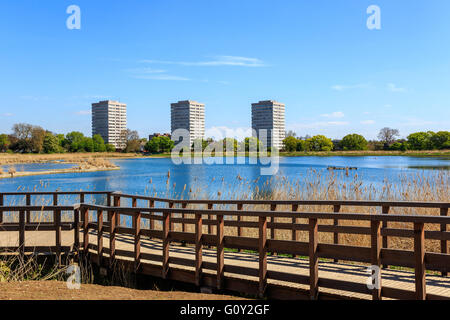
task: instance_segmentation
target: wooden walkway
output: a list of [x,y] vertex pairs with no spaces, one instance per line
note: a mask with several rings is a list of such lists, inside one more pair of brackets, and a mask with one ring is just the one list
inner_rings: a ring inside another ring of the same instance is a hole
[[[86,192],[52,192],[44,194],[53,196],[53,206],[31,206],[31,197],[38,193],[16,193],[0,194],[0,254],[11,252],[22,255],[33,252],[55,254],[60,262],[62,253],[78,252],[108,270],[119,260],[133,272],[192,284],[201,287],[208,287],[262,297],[281,299],[450,299],[450,256],[447,243],[450,239],[448,210],[450,203],[351,201],[296,201],[210,200],[174,200],[122,194],[113,192],[95,192],[95,195],[106,195],[106,206],[84,203]],[[423,208],[436,208],[439,215],[419,215],[389,214],[390,207]],[[370,246],[339,244],[339,234],[367,235],[370,239]],[[382,214],[352,213],[340,213],[341,206],[364,207],[380,207]],[[381,268],[381,286],[369,289],[367,284],[370,275],[368,266]],[[409,238],[413,245],[413,251],[389,246],[389,237]],[[67,206],[58,206],[58,196],[62,194],[78,195],[80,203]],[[6,196],[26,196],[26,206],[3,206]],[[333,212],[307,212],[298,210],[301,205],[333,206]],[[52,213],[53,221],[42,223],[34,223],[31,213]],[[441,252],[426,252],[425,240],[439,241]],[[270,210],[255,211],[243,209],[248,204],[268,205]],[[333,244],[319,242],[319,233],[333,233]],[[292,236],[291,240],[277,239],[277,230],[288,230]],[[2,222],[4,213],[15,214],[18,222]],[[254,237],[242,236],[242,228],[255,229]],[[307,232],[309,240],[301,241],[297,238],[298,231]],[[121,206],[121,199],[130,199],[131,207]],[[278,205],[291,207],[290,211],[276,211]],[[148,207],[138,207],[138,200],[148,202]],[[224,204],[237,209],[213,208]],[[357,222],[352,226],[340,224],[341,221]],[[124,217],[129,217],[133,223],[123,224]],[[334,221],[334,224],[320,224],[323,220]],[[225,232],[236,227],[237,233]],[[64,211],[65,221],[60,221]],[[198,208],[205,204],[205,209]]]
[[[369,275],[367,266],[348,263],[336,263],[328,261],[319,261],[319,276],[322,281],[338,279],[351,283],[366,285]],[[268,272],[272,271],[309,277],[309,259],[294,258],[276,255],[267,256],[267,266]],[[413,271],[405,271],[390,269],[382,269],[382,284],[386,287],[395,288],[415,292],[415,275]],[[225,251],[224,255],[225,265],[229,266],[258,269],[259,263],[259,258],[258,254]],[[450,298],[450,277],[444,277],[437,275],[427,275],[426,281],[428,294]],[[26,234],[26,247],[47,247],[49,252],[54,248],[55,237],[54,232],[48,231],[41,232],[31,231]],[[372,291],[368,289],[366,294],[349,291],[325,288],[320,288],[320,294],[325,298],[372,299]],[[116,256],[116,259],[133,262],[134,238],[128,235],[121,235],[116,237],[116,251],[121,252],[129,252],[128,256]],[[174,260],[178,259],[189,260],[194,264],[195,256],[195,248],[178,244],[170,244],[170,257]],[[141,253],[162,259],[163,243],[159,240],[141,239]],[[291,282],[268,279],[268,283],[299,290],[299,294],[303,293],[307,296],[309,285],[297,284]],[[16,232],[0,232],[0,244],[13,247],[18,245],[19,240]],[[203,249],[203,264],[215,264],[217,252],[213,249]],[[62,236],[62,247],[73,248],[73,231],[63,231]],[[258,276],[247,276],[231,272],[225,272],[225,277],[240,279],[245,279],[252,282],[258,283]],[[157,269],[162,269],[162,262],[141,259],[141,263],[152,265]],[[189,267],[171,262],[170,267],[184,270],[195,271],[194,267]],[[89,242],[94,243],[98,242],[97,232],[91,231],[89,235]],[[109,237],[104,235],[105,251],[109,251]],[[96,254],[97,246],[93,245],[89,248],[92,254]],[[212,269],[204,271],[215,277],[216,272]],[[300,295],[295,295],[291,298],[300,298]],[[97,262],[97,255],[92,261]],[[106,253],[105,258],[110,257]]]

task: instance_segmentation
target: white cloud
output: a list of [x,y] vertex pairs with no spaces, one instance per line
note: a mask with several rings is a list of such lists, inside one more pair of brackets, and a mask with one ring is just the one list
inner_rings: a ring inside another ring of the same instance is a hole
[[343,112],[339,111],[335,112],[334,112],[330,114],[322,114],[321,117],[334,118],[343,118],[345,116]]
[[342,91],[352,89],[360,89],[369,88],[369,84],[357,84],[353,85],[334,85],[330,88],[337,91]]
[[168,71],[161,69],[156,69],[148,67],[144,67],[146,68],[140,68],[128,69],[124,70],[126,71],[133,74],[152,74],[165,73]]
[[360,122],[361,124],[368,125],[374,124],[376,122],[373,120],[364,120]]
[[10,113],[3,113],[2,116],[5,117],[11,117],[15,115],[11,113]]
[[225,137],[238,139],[236,140],[241,141],[246,137],[251,137],[252,135],[252,129],[248,127],[242,127],[232,128],[225,126],[213,126],[215,127],[206,128],[205,131],[205,136],[209,138],[210,137],[214,139],[215,140],[220,140],[225,138]]
[[388,85],[387,86],[389,91],[394,92],[406,92],[406,89],[405,88],[397,87],[396,84],[392,83],[388,83]]
[[206,61],[187,62],[185,61],[175,61],[153,60],[142,60],[141,63],[164,64],[176,65],[189,66],[231,66],[254,67],[262,67],[267,66],[263,61],[257,58],[253,58],[236,56],[228,56],[224,55],[222,56],[218,56],[213,59]]
[[175,81],[190,81],[191,79],[185,77],[169,75],[167,74],[163,74],[159,75],[141,75],[131,76],[136,79],[155,80]]

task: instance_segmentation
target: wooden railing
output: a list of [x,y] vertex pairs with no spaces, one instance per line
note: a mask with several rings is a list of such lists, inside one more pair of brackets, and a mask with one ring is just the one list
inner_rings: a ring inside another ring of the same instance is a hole
[[[371,201],[319,201],[207,200],[180,200],[130,195],[113,192],[97,192],[92,194],[107,194],[107,206],[83,203],[66,206],[56,206],[58,194],[79,194],[81,202],[81,193],[68,193],[51,192],[39,194],[54,195],[56,201],[53,206],[3,206],[4,195],[26,195],[33,196],[38,193],[0,193],[0,216],[5,212],[18,212],[19,223],[0,223],[0,231],[19,231],[19,249],[22,255],[31,248],[25,247],[25,231],[42,231],[55,230],[55,246],[53,251],[59,256],[66,248],[61,247],[61,230],[74,230],[74,248],[92,252],[99,265],[106,260],[112,263],[121,257],[132,257],[135,271],[193,283],[197,285],[213,285],[220,289],[224,288],[263,296],[269,291],[274,293],[274,286],[268,284],[268,280],[276,280],[309,286],[309,296],[317,299],[320,287],[368,294],[367,284],[349,282],[345,280],[320,278],[318,266],[319,258],[350,261],[377,266],[390,265],[415,269],[415,291],[382,286],[370,292],[375,300],[383,297],[403,299],[437,299],[442,297],[426,293],[425,270],[440,271],[445,276],[450,270],[450,256],[447,251],[447,243],[450,239],[448,210],[450,203],[391,202]],[[267,269],[267,256],[269,252],[307,257],[309,261],[309,276],[271,270]],[[224,253],[226,248],[251,250],[260,257],[258,269],[225,264]],[[388,214],[391,207],[422,208],[438,208],[441,216]],[[370,247],[339,244],[338,234],[357,234],[370,236]],[[183,242],[192,246],[195,254],[191,259],[170,256],[170,245],[174,242]],[[161,240],[162,248],[160,255],[141,252],[141,236]],[[53,211],[54,221],[49,223],[33,224],[24,214],[33,211]],[[387,247],[388,237],[412,238],[414,245],[413,251]],[[342,206],[369,207],[381,207],[381,214],[351,213],[339,212]],[[126,235],[134,237],[134,251],[116,249],[117,235]],[[301,212],[297,209],[302,205],[333,206],[333,212]],[[235,281],[225,276],[225,272],[259,279],[254,287],[245,281]],[[202,251],[204,246],[216,248],[216,263],[204,261]],[[425,239],[440,240],[441,252],[425,252]],[[276,238],[275,230],[292,230],[292,240],[280,240]],[[320,232],[333,233],[333,244],[319,243]],[[73,222],[61,222],[61,211],[73,210]],[[340,221],[361,221],[369,223],[370,227],[341,225]],[[271,210],[244,210],[244,205],[269,205]],[[257,237],[242,237],[242,228],[257,229]],[[308,231],[308,242],[302,242],[296,238],[297,231]],[[409,223],[412,228],[389,228],[388,223]],[[97,231],[97,243],[89,243],[89,231]],[[224,234],[227,227],[237,227],[237,236]],[[132,217],[132,225],[122,225],[120,216]],[[214,205],[236,205],[236,209],[215,209]],[[175,266],[186,266],[195,268],[192,273],[181,271]],[[292,211],[275,211],[280,205],[291,206]],[[158,271],[149,265],[146,261],[162,263]],[[122,199],[131,199],[131,207],[120,206]],[[440,230],[434,231],[428,230],[427,225],[440,225]],[[206,205],[206,209],[188,208],[191,204]],[[318,224],[322,219],[335,221],[332,225]],[[138,207],[138,200],[148,201],[148,207]],[[109,237],[109,249],[103,246],[104,236]],[[175,231],[175,223],[181,224],[181,231]],[[215,277],[211,279],[211,273],[203,270],[215,270]],[[203,226],[208,226],[208,233],[203,233]],[[0,245],[0,250],[14,250]],[[142,228],[143,221],[147,222],[148,228]],[[157,207],[156,203],[165,203],[164,207]],[[307,223],[300,223],[298,219],[307,219]],[[272,237],[267,237],[270,229]],[[80,233],[84,238],[80,242]]]

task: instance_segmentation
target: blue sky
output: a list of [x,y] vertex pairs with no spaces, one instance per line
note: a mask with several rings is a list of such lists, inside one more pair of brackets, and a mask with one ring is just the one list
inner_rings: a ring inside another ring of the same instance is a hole
[[[154,132],[170,131],[170,103],[187,99],[197,100],[206,104],[206,128],[246,128],[251,126],[250,103],[272,98],[286,104],[286,127],[302,136],[322,133],[336,139],[354,131],[374,139],[380,128],[386,126],[398,128],[402,136],[421,130],[450,130],[450,0],[388,0],[348,0],[344,1],[322,0],[274,0],[180,1],[169,0],[87,1],[83,0],[59,1],[1,0],[0,5],[0,97],[0,132],[10,132],[12,125],[18,122],[32,123],[56,132],[80,131],[91,134],[90,104],[99,100],[117,99],[128,104],[128,126],[145,137]],[[74,4],[81,8],[81,30],[70,30],[66,28],[67,7]],[[381,8],[381,30],[368,30],[366,8],[373,3]]]

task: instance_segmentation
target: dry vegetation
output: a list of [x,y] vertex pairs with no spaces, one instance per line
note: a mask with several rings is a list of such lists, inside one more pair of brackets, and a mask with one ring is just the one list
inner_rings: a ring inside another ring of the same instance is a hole
[[66,163],[78,163],[85,160],[89,158],[93,159],[100,158],[104,159],[113,158],[133,158],[139,156],[133,153],[74,153],[52,154],[14,154],[0,153],[0,165],[24,164],[31,163],[45,163],[55,161],[63,161]]
[[[450,202],[450,171],[433,171],[418,173],[414,175],[399,175],[397,181],[389,181],[385,179],[380,185],[374,184],[364,185],[361,178],[355,173],[344,179],[346,172],[331,172],[323,174],[312,169],[307,175],[293,183],[284,177],[276,178],[265,182],[261,187],[255,186],[258,180],[250,181],[244,181],[238,175],[236,187],[226,186],[213,198],[226,199],[296,200],[368,200]],[[417,208],[391,208],[390,213],[394,214],[417,215],[440,215],[439,209]],[[341,244],[364,246],[370,246],[370,235],[359,235],[341,234],[339,238]],[[389,247],[400,249],[412,250],[413,243],[412,239],[407,238],[389,237]],[[343,206],[340,212],[349,213],[368,213],[372,214],[381,213],[381,208],[365,207],[347,207]],[[298,207],[300,217],[302,212],[333,212],[333,206],[315,206],[306,205]],[[208,198],[204,188],[199,187],[188,192],[191,198],[203,199]],[[440,252],[440,242],[436,240],[426,240],[426,251]],[[276,239],[291,240],[291,230],[276,230]],[[340,225],[370,227],[369,222],[357,221],[341,221]],[[333,233],[319,233],[320,243],[333,243]],[[243,210],[270,210],[268,205],[245,205]],[[252,237],[258,237],[258,230],[251,228],[243,228],[243,236]],[[389,223],[389,227],[411,229],[413,224],[406,223]],[[308,232],[298,231],[297,240],[308,242]],[[225,227],[225,234],[236,235],[236,227]],[[291,206],[278,206],[277,211],[291,211]],[[439,225],[427,225],[426,230],[439,230]],[[277,222],[291,223],[291,219],[278,218]],[[333,224],[333,220],[320,220],[319,224]],[[222,208],[235,209],[235,206],[224,206]],[[297,219],[301,223],[307,223],[306,219]],[[247,221],[258,221],[251,218],[243,218]],[[191,233],[193,226],[187,226]]]
[[[4,178],[46,174],[50,174],[93,171],[102,170],[108,170],[119,169],[119,167],[110,162],[108,159],[115,158],[128,158],[137,155],[114,153],[78,153],[74,154],[52,154],[48,155],[40,154],[0,154],[0,178]],[[27,171],[17,171],[14,164],[21,164],[58,162],[62,161],[67,164],[74,164],[74,168],[62,169],[56,169],[41,171],[25,172]]]

